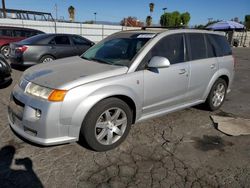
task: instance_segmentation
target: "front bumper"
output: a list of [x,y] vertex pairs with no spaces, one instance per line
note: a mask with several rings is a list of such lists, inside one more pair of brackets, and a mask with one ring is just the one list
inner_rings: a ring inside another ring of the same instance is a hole
[[[21,88],[17,85],[14,89],[12,94],[8,108],[8,117],[9,123],[11,127],[17,134],[26,139],[34,143],[47,146],[50,145],[55,145],[77,141],[78,138],[69,136],[69,131],[70,125],[64,125],[60,123],[60,115],[61,103],[54,103],[39,99],[35,97],[25,94]],[[37,112],[41,112],[41,117],[37,116]]]

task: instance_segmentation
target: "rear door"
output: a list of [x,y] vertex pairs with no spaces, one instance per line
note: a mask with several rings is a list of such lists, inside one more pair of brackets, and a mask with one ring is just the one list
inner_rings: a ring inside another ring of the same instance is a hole
[[184,34],[174,34],[165,37],[158,42],[151,50],[147,55],[144,60],[147,64],[152,57],[156,56],[167,57],[171,64],[168,68],[148,69],[146,68],[144,71],[144,101],[143,114],[149,114],[153,112],[159,111],[183,104],[186,102],[186,93],[188,88],[189,72],[189,66],[186,62],[185,49]]
[[75,51],[74,47],[69,38],[69,36],[65,35],[58,35],[60,36],[55,36],[49,43],[49,47],[48,47],[49,52],[48,53],[53,55],[57,58],[55,59],[61,58],[73,56],[75,55]]
[[190,60],[189,62],[190,66],[190,80],[188,93],[187,95],[189,100],[193,102],[202,99],[205,91],[211,79],[215,73],[218,69],[218,64],[216,56],[214,47],[210,41],[207,37],[206,34],[200,33],[187,33],[186,36],[187,36],[187,40],[188,52]]
[[79,36],[75,35],[71,36],[72,41],[74,45],[75,51],[75,55],[82,55],[86,50],[90,48],[92,44],[91,43],[91,42]]

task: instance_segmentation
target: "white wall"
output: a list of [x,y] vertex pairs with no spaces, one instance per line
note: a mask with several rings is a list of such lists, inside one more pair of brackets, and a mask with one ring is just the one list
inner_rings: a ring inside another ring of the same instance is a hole
[[77,34],[87,38],[95,42],[98,42],[109,35],[120,31],[125,30],[140,29],[138,28],[131,27],[115,26],[108,25],[92,24],[70,23],[62,22],[54,22],[44,21],[24,20],[14,19],[4,18],[0,18],[0,26],[7,26],[22,27],[35,29],[46,32],[47,33],[55,33],[55,24],[57,33],[62,33]]
[[240,43],[239,44],[240,46],[249,47],[250,47],[250,33],[249,31],[247,32],[234,32],[234,38],[239,40]]

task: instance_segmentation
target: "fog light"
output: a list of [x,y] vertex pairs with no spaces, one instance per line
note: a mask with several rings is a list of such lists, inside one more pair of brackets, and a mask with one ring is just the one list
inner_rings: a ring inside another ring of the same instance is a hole
[[41,110],[37,109],[36,110],[35,115],[37,118],[41,118]]

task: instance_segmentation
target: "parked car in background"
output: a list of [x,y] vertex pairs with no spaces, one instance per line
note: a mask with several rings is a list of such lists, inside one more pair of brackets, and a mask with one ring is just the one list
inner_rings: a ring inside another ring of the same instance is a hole
[[40,63],[48,62],[56,59],[80,55],[95,44],[91,41],[78,35],[66,34],[40,34],[21,41],[16,43],[10,43],[10,53],[9,58],[12,64],[19,65],[34,65]]
[[0,55],[0,86],[2,86],[2,85],[7,83],[11,81],[11,68],[9,64],[6,60],[4,56],[2,55]]
[[39,34],[45,33],[44,32],[37,30],[27,28],[11,27],[0,26],[0,51],[3,56],[8,57],[10,51],[9,44],[13,42],[17,42],[29,37]]
[[225,37],[219,33],[199,30],[185,29],[157,31],[149,30],[124,31],[111,35],[88,50],[80,57],[65,58],[54,63],[41,64],[30,68],[25,71],[18,85],[16,85],[11,95],[9,110],[9,122],[14,131],[23,137],[33,142],[44,145],[52,145],[76,141],[82,138],[93,150],[102,151],[111,149],[119,145],[126,137],[130,129],[131,124],[203,103],[212,111],[219,109],[225,100],[226,95],[230,90],[234,75],[234,60],[230,46]]

